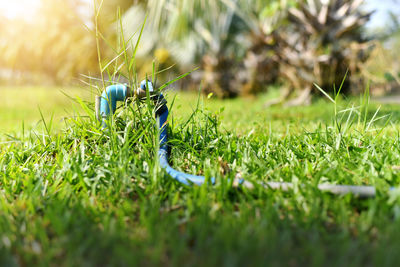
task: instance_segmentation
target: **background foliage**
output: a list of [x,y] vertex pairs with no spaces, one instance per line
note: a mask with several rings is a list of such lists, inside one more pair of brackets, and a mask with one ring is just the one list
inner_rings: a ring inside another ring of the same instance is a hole
[[[4,34],[0,46],[3,55],[0,60],[2,65],[0,77],[4,83],[35,83],[70,84],[84,78],[80,74],[100,77],[95,37],[98,36],[101,59],[105,64],[113,59],[120,43],[120,33],[134,45],[138,37],[140,29],[146,17],[145,27],[136,58],[138,75],[142,77],[151,72],[155,57],[158,69],[169,68],[168,74],[159,75],[160,80],[167,80],[181,73],[200,67],[181,88],[197,88],[201,83],[204,93],[212,92],[220,97],[230,97],[240,95],[251,95],[267,90],[268,85],[283,83],[281,100],[294,97],[292,104],[309,102],[310,94],[317,92],[312,88],[315,82],[328,91],[340,82],[347,70],[349,78],[342,92],[358,92],[364,88],[367,78],[381,84],[384,92],[397,87],[399,79],[394,50],[399,24],[394,13],[391,26],[384,30],[367,32],[364,27],[369,18],[362,0],[314,0],[310,1],[272,0],[227,0],[217,1],[207,0],[189,1],[185,0],[139,1],[117,0],[96,0],[91,4],[83,0],[43,0],[36,18],[17,20],[4,19],[0,25]],[[371,54],[375,57],[378,53],[383,56],[381,61],[368,60]]]

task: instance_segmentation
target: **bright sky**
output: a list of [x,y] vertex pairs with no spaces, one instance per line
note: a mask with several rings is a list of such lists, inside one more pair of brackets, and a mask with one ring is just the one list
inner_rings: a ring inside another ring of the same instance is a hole
[[366,0],[367,8],[369,10],[376,10],[374,14],[373,14],[369,23],[368,26],[373,27],[384,27],[387,22],[388,15],[388,11],[392,11],[397,14],[400,14],[400,0]]
[[40,0],[0,0],[0,13],[4,16],[11,19],[14,18],[21,16],[29,18],[29,16],[33,16],[40,4]]

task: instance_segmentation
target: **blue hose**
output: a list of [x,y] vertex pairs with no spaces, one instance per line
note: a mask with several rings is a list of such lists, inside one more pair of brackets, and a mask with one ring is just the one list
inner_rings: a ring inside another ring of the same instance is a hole
[[[160,166],[173,178],[181,183],[188,185],[194,184],[198,185],[202,185],[207,179],[203,176],[198,176],[185,173],[176,170],[171,167],[168,163],[168,148],[167,143],[168,139],[167,132],[167,127],[168,109],[165,103],[156,112],[156,117],[158,121],[160,130],[159,136],[160,144],[160,148],[158,154],[160,162]],[[119,84],[113,85],[107,87],[102,94],[100,105],[100,114],[102,118],[102,123],[103,127],[106,127],[106,118],[115,112],[116,108],[117,101],[124,101],[129,95],[129,89],[126,85]],[[161,93],[156,99],[158,101],[165,99]],[[215,184],[215,178],[213,177],[209,179],[212,184]],[[143,90],[145,86],[142,81],[141,86]]]
[[[173,178],[179,182],[186,185],[193,185],[191,184],[201,185],[206,182],[206,178],[203,176],[198,176],[185,173],[173,169],[168,163],[167,126],[168,110],[163,94],[153,94],[153,87],[150,81],[143,81],[135,94],[140,97],[144,97],[147,95],[146,90],[146,86],[148,86],[151,93],[150,97],[159,105],[156,109],[156,118],[158,122],[160,131],[159,136],[160,147],[158,154],[161,167]],[[119,84],[106,87],[108,88],[103,92],[100,100],[96,100],[96,106],[99,105],[100,118],[102,119],[103,128],[106,128],[106,118],[115,113],[117,101],[124,101],[127,97],[131,96],[130,88],[125,85]],[[343,185],[321,184],[317,186],[319,190],[332,193],[333,194],[342,195],[350,193],[362,197],[374,197],[376,194],[376,189],[372,186],[355,186]],[[261,184],[264,188],[278,189],[287,191],[293,188],[293,184],[284,182],[269,182]],[[253,184],[241,178],[236,178],[232,181],[247,188],[254,188]],[[217,181],[212,176],[209,181],[213,184]],[[393,187],[389,189],[393,191]]]
[[128,88],[126,85],[120,84],[115,84],[117,85],[112,85],[107,87],[102,94],[101,98],[102,98],[100,105],[100,114],[104,119],[104,117],[108,117],[110,114],[110,108],[112,112],[113,115],[115,113],[117,101],[123,101],[127,98],[128,92]]

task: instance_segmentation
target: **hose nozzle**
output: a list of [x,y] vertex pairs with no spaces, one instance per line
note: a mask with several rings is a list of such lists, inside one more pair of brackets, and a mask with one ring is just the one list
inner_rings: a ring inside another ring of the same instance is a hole
[[149,95],[152,96],[154,96],[155,95],[153,85],[151,81],[149,80],[143,80],[140,84],[140,85],[136,90],[136,95],[140,98],[145,98],[147,95],[147,90],[149,91]]

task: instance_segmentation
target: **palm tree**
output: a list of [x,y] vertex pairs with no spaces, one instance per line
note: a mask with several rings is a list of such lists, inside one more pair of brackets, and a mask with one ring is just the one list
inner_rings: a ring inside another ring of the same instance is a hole
[[289,0],[240,0],[236,1],[230,0],[222,0],[226,5],[234,10],[237,15],[243,22],[245,26],[242,33],[247,43],[245,56],[243,60],[243,72],[245,73],[241,82],[241,95],[253,95],[265,90],[266,85],[277,82],[278,75],[279,63],[274,52],[277,43],[273,33],[286,22],[287,11],[289,7],[293,5],[293,1]]
[[298,97],[288,103],[290,105],[309,103],[314,83],[329,91],[335,84],[339,85],[348,70],[349,78],[345,83],[342,92],[346,93],[359,90],[363,84],[363,80],[360,74],[361,63],[368,58],[370,43],[363,37],[360,29],[369,19],[371,13],[362,12],[361,7],[364,0],[314,0],[310,1],[302,0],[297,6],[289,9],[288,17],[290,24],[276,31],[274,35],[278,45],[274,49],[279,65],[280,76],[288,81],[288,88],[283,96],[286,98],[296,92]]
[[150,0],[140,5],[136,5],[127,11],[124,18],[128,30],[132,35],[144,19],[145,14],[148,10],[148,19],[142,39],[142,54],[154,53],[158,49],[165,49],[172,58],[184,69],[200,63],[204,92],[213,92],[221,97],[230,97],[239,94],[254,94],[264,89],[266,85],[281,80],[286,82],[287,86],[282,95],[283,101],[297,95],[289,104],[300,104],[309,102],[313,89],[314,82],[326,89],[340,82],[348,69],[350,78],[343,88],[343,92],[349,92],[351,88],[358,88],[362,81],[360,74],[360,64],[367,59],[370,45],[362,36],[360,28],[368,21],[370,14],[361,11],[363,0],[225,0],[218,1],[210,0],[192,1],[188,0]]
[[[241,20],[236,17],[235,12],[220,1],[208,0],[193,1],[189,0],[149,0],[146,4],[132,6],[124,15],[125,34],[129,36],[133,35],[144,20],[146,11],[148,15],[141,41],[141,51],[136,54],[139,58],[163,49],[168,51],[169,56],[179,63],[180,67],[187,70],[199,65],[201,69],[201,80],[204,92],[212,92],[221,97],[231,97],[237,95],[239,88],[238,83],[234,82],[235,77],[234,72],[237,65],[237,53],[241,46],[234,40],[240,30]],[[131,40],[135,42],[138,35]]]

